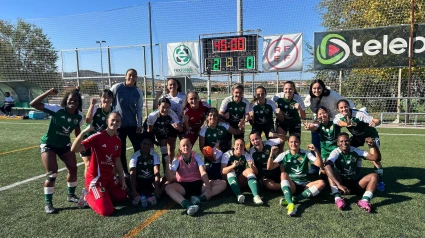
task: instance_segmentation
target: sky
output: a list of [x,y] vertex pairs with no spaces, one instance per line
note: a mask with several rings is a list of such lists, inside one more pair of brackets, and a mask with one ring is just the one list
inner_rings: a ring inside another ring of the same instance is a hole
[[[80,69],[87,69],[101,72],[100,51],[95,41],[106,40],[105,46],[129,46],[149,44],[149,27],[147,1],[123,0],[84,1],[80,0],[66,1],[56,0],[0,0],[0,19],[13,22],[20,18],[30,22],[42,28],[52,42],[56,50],[91,48],[79,51]],[[236,1],[226,0],[177,0],[173,1],[165,0],[153,0],[152,5],[153,44],[162,44],[163,68],[161,70],[160,47],[154,47],[154,75],[167,75],[166,43],[198,40],[200,34],[236,31]],[[304,41],[312,44],[314,31],[324,31],[320,24],[320,18],[315,9],[319,0],[269,0],[265,1],[251,0],[244,0],[244,30],[252,30],[261,29],[260,35],[303,33]],[[111,73],[123,73],[129,68],[136,68],[139,72],[144,70],[142,46],[111,49]],[[75,51],[65,51],[61,54],[63,61],[58,62],[59,69],[67,72],[75,71]],[[308,79],[313,74],[305,73],[281,73],[292,79]],[[102,50],[102,56],[104,72],[108,71],[106,50]],[[304,46],[304,65],[309,63],[308,54]],[[151,75],[149,59],[147,65],[147,74]],[[266,78],[270,75],[259,75],[255,78]],[[150,55],[147,50],[148,60]],[[259,52],[261,53],[261,41]]]

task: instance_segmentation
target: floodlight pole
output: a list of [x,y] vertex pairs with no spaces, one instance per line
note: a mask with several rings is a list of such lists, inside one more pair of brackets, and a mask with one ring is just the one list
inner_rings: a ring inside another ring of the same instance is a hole
[[103,76],[103,58],[102,43],[106,43],[106,41],[104,40],[100,40],[102,41],[96,41],[97,44],[99,44],[100,51],[100,55],[101,69],[101,82],[102,90],[104,89]]
[[152,83],[152,96],[154,99],[155,95],[155,79],[153,64],[153,51],[152,34],[152,19],[151,8],[151,4],[152,3],[148,2],[149,23],[150,41],[150,51],[151,55],[150,57],[151,65]]
[[[237,0],[237,35],[243,35],[243,1],[241,0]],[[240,78],[239,82],[243,85],[244,85],[244,75],[242,70],[240,73]]]
[[408,84],[407,86],[408,90],[407,107],[407,111],[405,121],[405,123],[408,123],[409,119],[409,115],[411,107],[411,98],[410,100],[411,94],[411,82],[412,74],[411,76],[412,67],[413,61],[412,63],[413,53],[413,43],[414,29],[415,15],[414,17],[415,9],[415,0],[411,0],[411,25],[410,29],[409,50],[409,57],[408,76]]

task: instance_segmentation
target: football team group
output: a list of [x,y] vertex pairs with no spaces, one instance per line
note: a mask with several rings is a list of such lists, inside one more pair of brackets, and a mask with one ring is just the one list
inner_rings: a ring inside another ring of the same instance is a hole
[[[154,110],[142,124],[143,95],[137,84],[137,71],[130,68],[126,73],[126,81],[101,92],[99,104],[93,97],[85,118],[82,114],[82,99],[78,89],[65,93],[60,105],[43,103],[48,96],[58,94],[57,90],[52,88],[34,99],[30,106],[49,114],[51,118],[47,133],[42,136],[40,148],[41,157],[47,173],[44,185],[45,212],[49,214],[57,211],[53,206],[53,193],[58,170],[57,156],[65,163],[68,172],[67,177],[68,201],[77,203],[79,207],[89,206],[97,213],[103,216],[111,216],[114,211],[113,203],[129,201],[134,205],[150,206],[156,204],[158,199],[166,195],[182,206],[189,215],[194,215],[199,209],[200,204],[230,188],[235,196],[235,202],[244,203],[245,197],[240,190],[247,187],[253,195],[253,202],[258,205],[263,204],[258,188],[284,192],[279,204],[286,207],[288,216],[295,216],[299,201],[318,195],[323,190],[329,190],[334,198],[336,207],[342,210],[347,205],[342,195],[352,194],[361,196],[357,205],[367,212],[371,212],[371,200],[375,190],[384,191],[379,135],[375,127],[380,124],[380,120],[372,117],[364,109],[356,110],[351,102],[329,88],[320,80],[312,81],[308,96],[303,100],[296,90],[295,84],[290,81],[284,83],[282,92],[269,99],[265,88],[259,85],[255,90],[254,99],[250,102],[244,97],[244,85],[237,84],[232,87],[232,95],[224,99],[218,110],[201,101],[196,91],[190,91],[184,94],[178,80],[170,78],[167,82],[165,95],[158,94],[153,103]],[[85,164],[85,186],[80,197],[76,197],[77,175],[77,151]],[[311,131],[312,143],[305,148],[300,148],[302,128]],[[362,160],[372,161],[376,172],[365,175],[361,174]],[[128,136],[134,150],[127,163],[126,150],[126,140]],[[314,121],[306,121],[306,106],[314,113]],[[249,141],[244,140],[246,123],[250,123]],[[193,147],[197,141],[202,155],[195,152]],[[73,130],[77,138],[72,143],[70,136]],[[369,151],[357,149],[367,143]],[[155,145],[159,147],[161,158],[154,150]],[[340,131],[345,126],[351,135]],[[84,120],[87,125],[84,130],[80,130]],[[177,137],[180,141],[176,150]],[[286,142],[289,149],[283,149]]]

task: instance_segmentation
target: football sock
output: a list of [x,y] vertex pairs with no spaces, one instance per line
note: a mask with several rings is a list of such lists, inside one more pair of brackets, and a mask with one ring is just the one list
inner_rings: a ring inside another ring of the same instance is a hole
[[227,179],[228,183],[230,186],[232,190],[236,196],[240,195],[241,193],[237,180],[237,178],[234,172],[231,172],[227,174]]
[[257,196],[258,194],[258,184],[256,178],[257,177],[253,174],[250,174],[247,176],[248,180],[248,185],[253,195],[253,196]]
[[201,195],[199,198],[201,202],[207,201],[207,197],[205,195]]
[[181,203],[181,206],[186,209],[190,206],[193,205],[191,202],[185,199],[185,201],[184,199]]
[[380,168],[376,168],[375,166],[375,171],[378,175],[378,182],[383,182],[383,171],[382,167]]
[[67,182],[67,186],[68,194],[69,195],[75,194],[77,183],[78,182]]
[[281,181],[281,188],[283,192],[285,199],[288,204],[293,202],[292,199],[291,189],[290,188],[290,184],[288,180],[285,180]]
[[[168,156],[168,150],[167,146],[161,146],[160,149],[162,157],[162,162],[164,174],[165,174],[165,157]],[[172,162],[173,158],[170,158],[170,163]]]
[[335,200],[339,198],[340,198],[340,194],[337,186],[331,186],[331,194],[334,196]]
[[53,195],[54,191],[54,187],[44,187],[44,194],[45,202],[46,204],[51,203],[52,203]]
[[303,199],[315,196],[320,192],[314,185],[309,188],[305,190],[299,195],[294,198],[294,203],[298,202]]
[[370,202],[371,198],[372,200],[373,194],[371,191],[367,191],[363,194],[362,199],[363,200]]

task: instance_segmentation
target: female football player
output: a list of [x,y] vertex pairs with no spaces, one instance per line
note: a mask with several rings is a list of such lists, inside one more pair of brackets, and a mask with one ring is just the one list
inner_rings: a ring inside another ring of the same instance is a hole
[[252,109],[250,112],[250,122],[252,126],[252,132],[257,131],[260,135],[264,132],[267,139],[271,138],[269,133],[274,131],[273,115],[276,114],[276,117],[280,117],[279,121],[283,121],[283,116],[281,113],[277,113],[277,108],[276,103],[272,100],[266,98],[267,94],[266,89],[262,86],[258,86],[255,91],[255,96],[252,102]]
[[81,113],[82,107],[82,100],[78,89],[65,93],[60,105],[48,104],[43,103],[43,100],[49,96],[59,94],[56,89],[52,88],[33,100],[29,105],[37,110],[44,111],[52,116],[47,133],[42,136],[40,143],[41,158],[47,173],[44,185],[45,211],[48,215],[57,211],[53,206],[53,197],[55,182],[58,171],[57,155],[63,161],[68,171],[67,180],[68,194],[67,201],[72,202],[78,202],[78,198],[75,194],[75,190],[77,185],[77,163],[75,154],[70,151],[71,140],[70,135],[74,130],[77,137],[80,133],[80,128],[83,117]]
[[200,129],[206,119],[206,115],[210,107],[210,105],[205,102],[200,101],[199,97],[197,92],[193,91],[188,91],[186,100],[183,109],[183,119],[184,121],[183,126],[186,133],[185,137],[189,139],[192,145],[194,145],[198,138]]
[[[102,131],[107,128],[106,120],[109,114],[112,110],[111,106],[114,99],[113,92],[108,89],[104,89],[100,95],[100,100],[101,102],[100,107],[96,105],[97,102],[95,98],[91,99],[89,108],[86,115],[86,123],[93,126],[95,129],[95,131],[92,131],[84,135],[84,139],[88,138],[88,137],[96,132]],[[84,176],[86,174],[89,164],[91,156],[91,150],[80,152],[80,154],[85,164]]]
[[[320,154],[312,144],[308,145],[309,151],[300,149],[300,141],[299,137],[295,135],[291,135],[288,140],[289,150],[286,151],[280,154],[274,159],[270,156],[267,163],[267,169],[271,170],[280,166],[281,172],[281,186],[284,196],[280,201],[281,206],[286,206],[288,216],[294,216],[297,210],[295,204],[299,202],[300,200],[318,195],[325,186],[325,182],[323,180],[309,181],[307,175],[309,168],[309,163],[313,162],[318,167],[323,169],[323,163]],[[310,152],[315,152],[316,156],[315,156]],[[294,197],[291,195],[297,195]]]
[[[209,180],[208,176],[205,170],[201,156],[192,150],[192,145],[188,139],[184,138],[180,142],[178,155],[173,160],[170,165],[170,157],[166,156],[166,173],[167,181],[172,182],[176,181],[177,182],[166,185],[165,190],[170,197],[188,211],[187,214],[193,216],[199,209],[198,203],[208,200],[212,197],[223,192],[226,188],[226,183],[222,180]],[[188,196],[192,194],[190,201],[184,198]]]
[[[375,127],[381,124],[381,122],[378,118],[374,118],[365,112],[359,111],[351,108],[349,103],[346,99],[342,99],[337,102],[337,107],[339,112],[334,119],[334,123],[342,127],[346,127],[353,136],[351,138],[351,146],[356,147],[364,146],[366,137],[371,137],[375,142],[379,150],[380,148],[380,141],[379,137],[378,132]],[[380,161],[373,161],[375,171],[379,176],[379,180],[377,188],[380,192],[385,190],[385,185],[383,181],[383,170],[382,165]]]
[[165,171],[165,163],[164,158],[168,155],[172,155],[175,153],[169,154],[172,153],[168,150],[167,145],[171,148],[175,142],[176,138],[173,138],[173,133],[169,130],[174,129],[180,132],[183,131],[177,115],[174,111],[170,110],[171,103],[168,98],[162,97],[158,102],[158,110],[150,113],[147,119],[147,132],[154,133],[157,140],[160,146],[160,150],[162,155],[163,170]]
[[245,196],[241,194],[240,187],[244,187],[248,186],[253,194],[253,200],[256,205],[260,205],[264,203],[263,202],[258,194],[258,187],[256,175],[258,171],[250,154],[245,151],[245,142],[241,139],[236,139],[234,143],[234,148],[225,153],[222,158],[221,165],[222,170],[222,174],[227,176],[227,180],[229,185],[236,196],[239,203],[244,203],[245,199]]
[[[107,129],[96,133],[84,140],[83,139],[84,134],[96,129],[91,125],[83,130],[83,134],[79,135],[72,144],[71,150],[75,153],[92,149],[92,155],[86,177],[85,186],[87,193],[83,192],[79,204],[80,207],[84,206],[86,203],[97,213],[102,216],[111,216],[114,211],[113,202],[121,202],[127,200],[126,183],[120,157],[121,149],[121,141],[117,135],[118,128],[121,126],[122,116],[117,112],[111,112],[107,118]],[[119,180],[115,176],[113,170],[117,171]]]
[[[239,135],[244,132],[239,129],[234,128],[225,123],[220,120],[218,112],[216,108],[212,108],[208,111],[206,120],[199,133],[199,147],[201,152],[205,146],[216,147],[216,143],[220,144],[220,142],[226,142],[227,134]],[[222,179],[221,168],[221,160],[214,157],[212,158],[205,158],[208,166],[207,172],[210,179]]]

